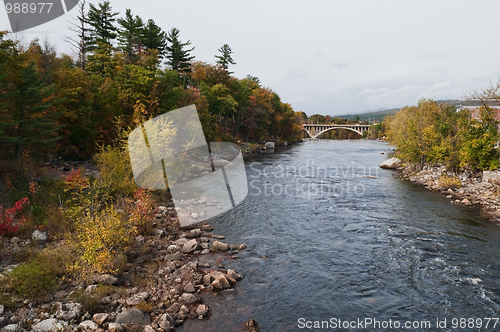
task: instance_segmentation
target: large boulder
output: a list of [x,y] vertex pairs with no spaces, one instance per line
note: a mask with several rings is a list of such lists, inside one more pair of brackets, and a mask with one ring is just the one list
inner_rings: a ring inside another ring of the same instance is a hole
[[383,162],[380,166],[381,168],[386,169],[394,169],[398,168],[401,164],[401,160],[397,158],[393,157]]
[[150,321],[149,315],[148,315],[142,311],[136,308],[132,308],[120,313],[119,313],[116,317],[115,323],[124,324],[138,325],[143,326],[147,325],[151,322]]

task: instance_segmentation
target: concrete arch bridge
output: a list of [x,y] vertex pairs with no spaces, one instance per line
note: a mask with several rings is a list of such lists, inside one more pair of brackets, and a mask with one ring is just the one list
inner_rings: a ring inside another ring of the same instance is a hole
[[308,134],[312,139],[316,139],[326,132],[331,130],[338,129],[343,129],[350,130],[357,133],[362,136],[364,132],[369,131],[370,125],[355,124],[351,125],[327,124],[305,124],[301,126]]

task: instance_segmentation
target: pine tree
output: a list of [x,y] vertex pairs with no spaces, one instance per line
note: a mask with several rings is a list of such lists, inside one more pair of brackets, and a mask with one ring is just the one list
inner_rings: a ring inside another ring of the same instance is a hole
[[79,15],[77,16],[76,23],[72,22],[69,30],[74,32],[77,34],[77,38],[69,37],[65,37],[65,41],[72,45],[72,46],[78,50],[78,63],[81,69],[85,71],[86,58],[88,50],[88,44],[87,46],[88,38],[88,34],[89,30],[87,26],[87,14],[85,10],[86,0],[82,0],[79,4]]
[[148,50],[152,50],[154,49],[158,50],[158,55],[160,59],[165,55],[166,51],[167,43],[167,35],[159,26],[155,24],[154,20],[149,19],[147,23],[143,29],[143,43],[147,51]]
[[229,64],[235,65],[236,63],[232,58],[231,54],[233,54],[234,53],[228,44],[225,44],[220,48],[217,50],[222,54],[214,56],[218,59],[217,63],[223,66],[226,71],[228,71],[228,68]]
[[119,14],[112,11],[109,1],[100,2],[97,7],[90,3],[90,9],[88,13],[87,23],[90,25],[90,32],[89,37],[87,37],[87,48],[92,51],[98,47],[98,43],[101,43],[111,45],[113,41],[117,36],[118,29],[114,24],[116,20],[115,17]]
[[37,72],[34,61],[23,68],[19,76],[14,83],[12,89],[8,94],[10,107],[8,116],[2,120],[3,123],[10,122],[10,130],[2,136],[1,143],[12,144],[18,162],[20,162],[23,151],[28,150],[32,153],[36,152],[40,154],[55,146],[60,137],[57,132],[62,128],[58,123],[57,119],[60,114],[50,109],[62,100],[56,100],[54,93],[55,85],[45,86],[46,75],[42,75]]
[[194,50],[194,47],[190,49],[185,49],[185,47],[191,45],[190,41],[183,43],[179,40],[179,32],[180,32],[177,28],[173,28],[168,34],[167,39],[170,44],[166,47],[167,53],[167,64],[174,70],[180,73],[185,73],[190,72],[190,61],[195,58],[189,54]]
[[131,62],[135,62],[137,57],[137,53],[141,53],[144,47],[143,36],[144,24],[142,20],[139,16],[133,16],[130,9],[126,9],[125,18],[119,18],[118,21],[122,28],[119,32],[119,49],[124,53],[125,53]]

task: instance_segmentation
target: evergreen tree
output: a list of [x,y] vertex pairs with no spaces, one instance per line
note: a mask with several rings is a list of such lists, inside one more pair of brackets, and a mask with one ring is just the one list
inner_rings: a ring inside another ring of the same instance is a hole
[[217,50],[222,54],[214,56],[218,59],[216,62],[224,67],[224,68],[227,72],[229,64],[235,65],[237,63],[231,58],[233,57],[230,55],[234,53],[228,44],[225,44],[220,48]]
[[34,62],[31,62],[23,68],[18,78],[13,84],[13,88],[9,95],[11,108],[8,120],[11,124],[10,132],[2,138],[3,143],[9,143],[13,145],[15,154],[19,162],[23,151],[28,150],[32,153],[36,152],[40,154],[55,146],[60,137],[57,132],[61,129],[56,118],[60,115],[50,109],[62,100],[55,100],[54,93],[55,85],[45,86],[46,75],[42,75],[37,72]]
[[119,18],[118,21],[122,28],[119,32],[119,48],[122,52],[126,54],[131,62],[135,62],[137,57],[136,54],[142,52],[144,47],[143,38],[143,23],[142,19],[138,16],[133,17],[130,9],[126,9],[125,18]]
[[86,0],[82,0],[79,4],[79,14],[77,17],[77,23],[71,23],[71,27],[69,29],[77,34],[77,38],[69,37],[65,37],[65,40],[75,48],[78,50],[78,63],[81,69],[85,71],[86,58],[88,50],[88,44],[87,46],[88,38],[88,34],[89,30],[87,26],[87,14],[85,10]]
[[115,17],[119,14],[112,11],[109,1],[102,1],[97,7],[90,3],[90,9],[88,13],[87,23],[90,25],[90,33],[88,38],[87,36],[87,45],[89,50],[93,50],[97,48],[99,43],[111,45],[113,40],[117,37],[117,28],[114,24],[116,20]]
[[185,49],[185,47],[191,45],[190,41],[183,43],[179,40],[179,32],[180,32],[177,28],[173,28],[168,34],[167,39],[170,44],[166,47],[167,53],[167,64],[174,70],[180,73],[190,72],[190,61],[195,58],[189,54],[194,50],[194,47],[190,49]]
[[151,50],[155,49],[159,51],[158,55],[161,59],[165,55],[166,51],[167,43],[167,35],[159,26],[155,24],[154,20],[149,19],[147,23],[143,29],[143,43],[146,49],[147,50]]

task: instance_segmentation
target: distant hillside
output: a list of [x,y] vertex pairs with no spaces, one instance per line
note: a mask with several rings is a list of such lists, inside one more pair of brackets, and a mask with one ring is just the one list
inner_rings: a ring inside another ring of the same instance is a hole
[[[386,117],[395,114],[400,108],[396,108],[394,109],[384,109],[366,112],[364,113],[333,116],[334,117],[342,118],[350,120],[355,120],[358,115],[360,121],[380,122]],[[446,103],[447,104],[458,106],[458,105],[467,106],[480,106],[483,104],[479,101],[470,101],[451,99],[444,100],[437,100],[438,103],[442,104]]]
[[379,111],[357,114],[350,114],[346,115],[334,116],[332,117],[345,118],[349,120],[355,120],[357,116],[359,116],[359,120],[362,121],[378,122],[382,121],[385,117],[395,114],[399,109],[387,109]]

